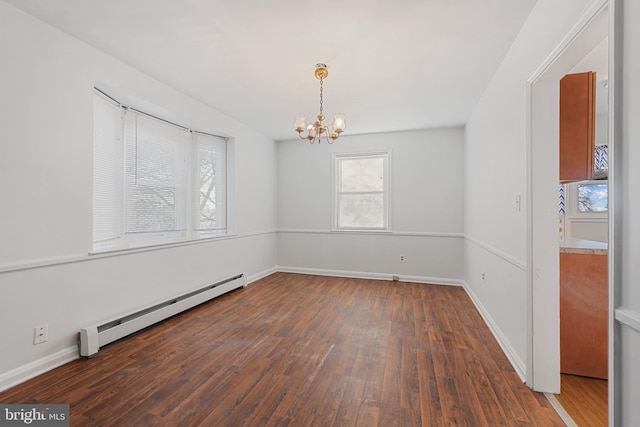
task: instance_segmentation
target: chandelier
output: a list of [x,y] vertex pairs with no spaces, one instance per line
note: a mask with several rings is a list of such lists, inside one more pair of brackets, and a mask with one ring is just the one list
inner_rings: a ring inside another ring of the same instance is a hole
[[[295,129],[301,139],[307,139],[312,144],[317,141],[320,143],[323,135],[327,143],[332,144],[344,130],[346,125],[344,114],[335,114],[333,124],[328,126],[322,124],[325,118],[323,111],[323,81],[328,75],[327,64],[318,63],[316,67],[314,74],[317,79],[320,80],[320,111],[314,124],[306,124],[306,116],[302,115],[296,116]],[[304,136],[305,129],[307,133]]]

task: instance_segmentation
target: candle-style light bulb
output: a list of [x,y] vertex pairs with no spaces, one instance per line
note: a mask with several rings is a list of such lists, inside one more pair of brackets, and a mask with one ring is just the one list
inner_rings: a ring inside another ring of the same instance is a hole
[[296,116],[295,125],[295,130],[298,132],[302,132],[307,127],[306,120],[306,116],[304,115],[298,115]]
[[343,132],[346,126],[346,116],[343,114],[335,114],[334,117],[333,130],[334,128],[335,132],[339,134]]

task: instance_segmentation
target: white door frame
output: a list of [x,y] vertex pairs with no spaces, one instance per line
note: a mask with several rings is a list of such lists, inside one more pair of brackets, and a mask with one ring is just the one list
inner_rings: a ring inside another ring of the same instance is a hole
[[[527,81],[527,245],[527,359],[526,384],[537,391],[560,393],[559,266],[558,224],[558,195],[559,172],[558,135],[559,121],[558,117],[559,79],[567,73],[600,42],[608,35],[612,40],[612,26],[609,22],[609,13],[615,0],[595,0],[562,41],[543,62]],[[613,74],[609,72],[610,86]]]

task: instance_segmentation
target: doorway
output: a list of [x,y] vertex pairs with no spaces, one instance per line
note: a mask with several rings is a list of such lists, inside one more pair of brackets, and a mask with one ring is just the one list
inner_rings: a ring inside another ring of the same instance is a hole
[[556,394],[560,392],[560,323],[559,308],[560,272],[558,224],[558,194],[559,172],[558,138],[559,130],[559,80],[571,71],[609,35],[609,9],[607,0],[602,0],[594,3],[570,33],[528,81],[529,119],[529,131],[527,149],[527,250],[528,327],[527,372],[526,382],[534,390]]
[[[579,426],[607,426],[608,402],[608,231],[608,56],[609,38],[605,38],[563,78],[560,90],[566,106],[560,113],[561,135],[576,132],[585,132],[583,139],[570,138],[569,142],[580,141],[581,145],[561,150],[560,176],[568,180],[560,183],[559,195],[560,251],[560,344],[561,390],[557,400]],[[594,156],[590,161],[576,162],[580,157],[573,150]],[[593,163],[581,173],[566,166],[583,166],[587,163]],[[588,114],[582,113],[575,117],[576,107],[583,107]],[[576,104],[577,98],[584,102]]]

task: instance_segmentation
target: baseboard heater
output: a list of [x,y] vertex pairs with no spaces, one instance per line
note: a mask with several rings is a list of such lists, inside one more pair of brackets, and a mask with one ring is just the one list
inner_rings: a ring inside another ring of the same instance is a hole
[[80,356],[90,356],[96,353],[103,346],[154,324],[230,291],[245,285],[245,279],[244,274],[239,274],[211,285],[177,296],[166,301],[150,306],[129,314],[81,329],[79,333],[79,348]]

